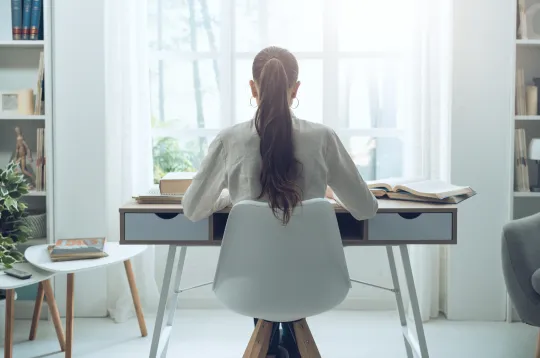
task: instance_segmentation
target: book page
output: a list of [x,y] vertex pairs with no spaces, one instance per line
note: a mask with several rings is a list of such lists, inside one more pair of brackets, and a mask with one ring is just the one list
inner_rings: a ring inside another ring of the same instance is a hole
[[372,189],[379,188],[384,188],[389,191],[393,191],[397,185],[405,185],[410,183],[423,181],[426,179],[418,178],[414,178],[394,177],[389,178],[370,181],[366,181],[368,188]]
[[415,182],[409,183],[405,185],[399,185],[397,189],[410,192],[413,194],[421,196],[437,198],[442,199],[452,196],[468,194],[474,192],[470,187],[460,186],[456,186],[442,181],[434,180],[423,180],[425,181]]

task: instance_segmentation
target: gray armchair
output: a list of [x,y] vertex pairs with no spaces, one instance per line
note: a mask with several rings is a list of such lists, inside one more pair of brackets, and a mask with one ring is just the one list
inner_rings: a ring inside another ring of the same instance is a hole
[[[533,326],[540,327],[540,213],[531,216],[509,222],[503,227],[502,242],[502,260],[504,277],[509,295],[518,313],[521,320],[525,323]],[[537,347],[537,352],[536,357],[540,358],[540,347]]]

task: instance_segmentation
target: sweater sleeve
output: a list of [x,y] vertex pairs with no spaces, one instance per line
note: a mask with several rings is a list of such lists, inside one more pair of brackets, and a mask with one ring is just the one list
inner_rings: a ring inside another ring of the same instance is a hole
[[327,144],[326,161],[328,172],[327,181],[329,186],[335,193],[337,202],[351,213],[353,217],[359,220],[364,220],[374,217],[378,209],[378,201],[370,191],[367,185],[361,176],[355,164],[340,139],[334,131],[330,130],[328,136]]
[[214,213],[230,205],[231,201],[227,190],[226,157],[223,143],[218,135],[209,146],[208,153],[202,162],[199,170],[194,177],[192,183],[186,192],[182,201],[185,216],[192,221],[198,221],[208,217]]

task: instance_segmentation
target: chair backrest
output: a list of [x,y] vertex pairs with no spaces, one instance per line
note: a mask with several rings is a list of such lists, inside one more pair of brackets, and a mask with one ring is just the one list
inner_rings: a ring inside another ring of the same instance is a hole
[[287,322],[308,317],[330,310],[342,302],[350,289],[350,281],[336,216],[331,204],[326,199],[311,199],[304,202],[295,209],[289,223],[285,226],[273,214],[267,203],[252,201],[242,201],[235,205],[230,212],[224,235],[214,283],[214,291],[218,299],[228,308],[238,313],[251,317],[277,322]]
[[504,278],[509,295],[522,321],[531,325],[540,326],[540,296],[534,289],[532,285],[531,278],[534,272],[540,268],[540,213],[506,223],[503,229],[502,240],[502,262]]

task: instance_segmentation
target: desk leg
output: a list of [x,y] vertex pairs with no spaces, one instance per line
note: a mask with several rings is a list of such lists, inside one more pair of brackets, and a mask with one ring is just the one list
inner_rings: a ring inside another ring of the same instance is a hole
[[174,322],[174,319],[178,300],[178,296],[180,292],[181,279],[187,251],[187,247],[183,246],[185,247],[181,247],[180,256],[178,260],[177,267],[173,289],[174,290],[171,296],[169,303],[167,325],[165,329],[169,331],[166,337],[166,341],[160,358],[165,358],[167,353],[170,336]]
[[[395,293],[397,304],[398,311],[400,319],[403,332],[408,332],[407,320],[404,305],[402,296],[400,288],[399,278],[397,272],[396,266],[395,259],[392,246],[386,246],[387,254]],[[407,355],[408,358],[414,358],[412,351],[411,346],[405,335],[403,336]]]
[[410,260],[408,249],[407,245],[401,245],[399,246],[406,279],[407,287],[409,292],[410,302],[412,310],[416,331],[418,339],[419,351],[419,356],[422,358],[427,358],[429,357],[426,339],[422,320],[420,312],[419,304],[414,281]]
[[5,321],[5,331],[4,354],[4,358],[13,358],[13,335],[14,313],[14,303],[15,289],[7,289],[6,292],[6,298]]
[[73,329],[74,311],[74,273],[67,273],[67,286],[66,309],[66,341],[65,358],[72,358]]
[[165,311],[167,304],[168,297],[170,290],[171,280],[176,252],[177,247],[171,244],[169,247],[165,270],[164,273],[158,309],[154,327],[153,337],[149,357],[152,358],[156,358],[158,353],[159,344],[160,342],[164,319]]

